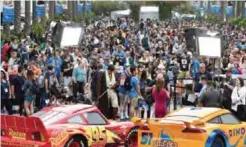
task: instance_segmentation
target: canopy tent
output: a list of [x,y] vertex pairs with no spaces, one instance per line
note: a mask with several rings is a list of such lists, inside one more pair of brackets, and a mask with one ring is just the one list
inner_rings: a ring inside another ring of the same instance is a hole
[[122,17],[129,16],[131,12],[131,10],[129,9],[125,10],[121,10],[113,11],[111,13],[111,19],[116,19],[120,17]]
[[145,20],[149,18],[150,19],[154,19],[159,20],[159,7],[155,6],[142,6],[140,9],[140,17],[138,18],[143,19]]

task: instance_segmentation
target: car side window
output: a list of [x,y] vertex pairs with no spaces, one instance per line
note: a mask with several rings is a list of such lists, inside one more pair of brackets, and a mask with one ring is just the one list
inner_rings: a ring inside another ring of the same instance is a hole
[[67,122],[70,123],[76,123],[81,124],[85,124],[82,118],[80,117],[82,116],[77,115],[75,116],[74,116],[70,118],[69,118]]
[[221,124],[221,120],[219,115],[218,117],[216,117],[208,121],[208,123],[219,124]]
[[88,112],[84,113],[84,116],[87,121],[88,121],[89,125],[106,125],[107,124],[105,119],[97,112]]
[[223,124],[240,124],[241,122],[233,115],[229,113],[227,114],[221,115],[221,120]]

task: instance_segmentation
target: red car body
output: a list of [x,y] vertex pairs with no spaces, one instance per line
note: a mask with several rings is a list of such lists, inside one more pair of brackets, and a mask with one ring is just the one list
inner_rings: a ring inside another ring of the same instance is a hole
[[83,147],[91,146],[92,147],[100,147],[109,146],[115,147],[119,146],[124,145],[126,137],[128,133],[134,126],[134,124],[130,122],[119,122],[107,120],[100,112],[97,107],[90,105],[79,104],[77,105],[63,105],[57,106],[47,107],[29,117],[1,115],[1,143],[2,147],[12,146],[15,147],[21,146],[22,147],[64,147],[62,146],[70,147],[74,146]]

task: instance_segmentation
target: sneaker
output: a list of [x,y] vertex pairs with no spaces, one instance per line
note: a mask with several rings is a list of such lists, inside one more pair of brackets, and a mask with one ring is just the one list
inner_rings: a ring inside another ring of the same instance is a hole
[[128,119],[129,119],[128,112],[129,111],[125,111],[125,118]]
[[122,112],[120,112],[120,120],[124,120],[124,113]]

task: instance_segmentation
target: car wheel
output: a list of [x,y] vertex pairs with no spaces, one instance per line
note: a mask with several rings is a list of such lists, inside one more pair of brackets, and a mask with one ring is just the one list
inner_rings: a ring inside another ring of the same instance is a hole
[[225,147],[224,142],[221,138],[222,137],[215,137],[215,138],[211,146],[212,147]]
[[138,147],[138,128],[135,128],[133,129],[129,132],[127,137],[126,140],[125,147]]
[[67,142],[64,147],[88,147],[87,142],[84,138],[79,136],[74,136],[76,137],[71,137]]

